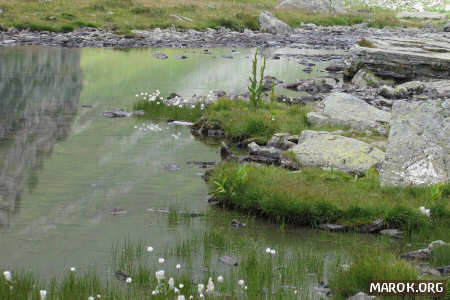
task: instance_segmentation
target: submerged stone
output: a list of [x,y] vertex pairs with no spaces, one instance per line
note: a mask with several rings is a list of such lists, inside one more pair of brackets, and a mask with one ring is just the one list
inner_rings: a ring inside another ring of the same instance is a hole
[[237,266],[238,264],[237,258],[233,256],[221,256],[220,258],[219,256],[219,261],[226,264],[233,266]]

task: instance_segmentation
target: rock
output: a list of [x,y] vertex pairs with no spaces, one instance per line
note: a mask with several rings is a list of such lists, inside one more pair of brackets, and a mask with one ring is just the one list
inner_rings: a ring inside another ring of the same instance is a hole
[[127,211],[123,209],[117,208],[112,209],[110,212],[112,215],[123,215],[127,214]]
[[238,266],[238,262],[236,257],[232,256],[221,256],[220,258],[219,256],[219,261],[226,264],[233,266]]
[[332,63],[326,67],[325,70],[329,72],[341,72],[345,70],[346,69],[346,65],[343,63]]
[[425,85],[425,89],[428,89],[436,93],[437,97],[445,98],[449,99],[450,97],[450,80],[437,80],[439,81],[435,81],[423,83]]
[[189,57],[182,55],[180,56],[176,56],[173,58],[180,59],[186,59]]
[[450,265],[447,266],[439,267],[436,268],[440,273],[442,276],[449,276],[450,274]]
[[290,150],[296,154],[297,160],[301,166],[310,167],[332,168],[352,173],[361,174],[369,169],[371,166],[380,164],[385,155],[382,151],[368,144],[358,140],[350,138],[332,134],[328,132],[320,132],[308,130],[304,130],[300,137],[299,144]]
[[414,260],[425,261],[429,259],[431,254],[431,251],[427,248],[423,248],[425,249],[421,249],[413,251],[408,252],[400,255],[401,258],[411,261]]
[[397,14],[397,18],[409,18],[428,19],[445,19],[447,18],[447,14],[427,11],[403,11]]
[[338,83],[335,78],[327,77],[322,78],[316,78],[298,81],[293,83],[286,84],[284,87],[288,89],[307,92],[311,94],[324,93],[328,93],[334,88],[338,86]]
[[354,130],[359,130],[363,131],[368,129],[376,131],[381,134],[387,134],[387,125],[390,119],[390,113],[376,108],[368,104],[364,101],[352,95],[344,93],[333,93],[325,98],[322,102],[323,110],[319,113],[308,113],[307,116],[309,122],[314,125],[319,126],[327,125],[348,126]]
[[167,98],[167,100],[170,100],[179,97],[177,98],[181,98],[181,96],[176,93],[171,93]]
[[282,151],[276,148],[272,147],[266,147],[257,145],[254,141],[248,145],[248,150],[250,154],[250,155],[254,155],[269,158],[269,159],[280,160],[282,155]]
[[271,91],[272,89],[272,85],[276,86],[282,83],[284,83],[283,82],[279,80],[275,77],[271,76],[266,76],[264,77],[263,86],[263,91]]
[[393,238],[400,239],[404,238],[404,233],[401,231],[397,229],[383,229],[385,230],[381,230],[380,233],[382,235],[386,235]]
[[435,277],[439,277],[441,276],[441,272],[438,270],[426,265],[420,265],[422,266],[417,266],[417,268],[419,271],[421,275],[430,275]]
[[246,227],[246,224],[244,223],[242,223],[238,221],[235,219],[233,219],[230,223],[231,226],[237,228],[242,227]]
[[327,223],[325,224],[320,224],[319,227],[320,229],[328,231],[336,232],[340,232],[347,231],[348,229],[348,227],[342,225],[336,224],[331,224]]
[[227,96],[227,93],[225,91],[221,90],[217,90],[213,91],[213,92],[215,96],[215,97],[219,98],[223,98]]
[[381,231],[384,227],[385,226],[384,221],[383,219],[377,219],[369,223],[356,226],[354,229],[358,232],[367,233],[376,233]]
[[134,115],[139,115],[140,116],[145,115],[145,111],[143,110],[136,110],[131,113]]
[[169,57],[163,53],[157,53],[152,55],[154,58],[161,59],[166,59]]
[[[399,99],[408,98],[412,96],[417,94],[421,94],[425,89],[426,85],[422,82],[418,81],[412,81],[401,84],[394,88],[389,86],[384,85],[379,89],[378,94],[389,99]],[[438,83],[436,86],[438,87]]]
[[431,251],[437,246],[444,246],[448,244],[441,240],[437,240],[432,242],[428,245],[428,249]]
[[171,163],[167,165],[166,168],[167,171],[178,171],[182,169],[177,165],[172,163]]
[[450,22],[447,22],[443,27],[443,31],[446,32],[450,32]]
[[351,83],[359,87],[372,87],[376,88],[384,84],[384,81],[380,78],[372,73],[371,71],[364,69],[360,69],[355,75],[352,79]]
[[418,185],[424,185],[444,183],[449,183],[450,157],[450,112],[450,106],[446,105],[447,101],[416,102],[410,103],[400,100],[394,103],[390,125],[390,130],[386,155],[386,158],[382,165],[380,173],[380,181],[383,186],[406,186],[411,184]]
[[129,277],[129,273],[127,271],[123,270],[117,270],[115,273],[115,277],[120,281],[127,281],[125,280]]
[[191,122],[181,121],[172,121],[167,124],[171,125],[184,126],[192,126],[195,124]]
[[298,135],[294,135],[287,133],[277,133],[272,136],[270,140],[268,141],[267,146],[272,147],[279,148],[277,149],[287,150],[293,147],[298,143],[299,137]]
[[352,65],[351,70],[357,70],[363,68],[368,69],[378,76],[385,78],[392,78],[400,80],[410,80],[426,78],[431,78],[448,79],[450,75],[450,42],[443,38],[438,40],[419,38],[396,38],[386,37],[384,38],[375,38],[367,39],[372,45],[372,47],[364,47],[356,46],[352,51]]
[[349,298],[346,299],[349,300],[375,300],[380,298],[376,298],[378,297],[368,295],[363,292],[360,292]]
[[221,145],[220,152],[222,160],[223,159],[227,159],[231,157],[232,157],[233,153],[232,152],[226,144],[222,140]]
[[289,34],[292,32],[292,28],[288,25],[275,17],[269,12],[268,11],[264,11],[260,14],[259,19],[260,27],[262,31],[274,34]]
[[280,5],[279,3],[278,8],[285,9],[290,9],[294,8],[299,9],[314,11],[327,14],[328,13],[337,13],[342,14],[346,13],[344,6],[340,0],[281,0]]
[[133,114],[124,111],[120,109],[121,110],[112,110],[104,111],[103,114],[104,117],[112,118],[127,117],[131,116]]
[[56,20],[56,16],[50,16],[48,19],[51,21],[55,21]]

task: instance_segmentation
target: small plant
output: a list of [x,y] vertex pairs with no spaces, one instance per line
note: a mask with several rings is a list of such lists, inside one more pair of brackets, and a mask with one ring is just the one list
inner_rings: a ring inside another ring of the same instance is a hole
[[361,47],[372,48],[376,48],[376,47],[372,42],[368,40],[363,38],[364,39],[361,39],[358,43],[359,46]]
[[272,84],[270,96],[270,100],[272,104],[276,102],[275,86],[275,82],[276,81],[272,80]]
[[222,195],[227,199],[231,199],[236,196],[236,194],[243,185],[247,183],[248,179],[248,168],[241,165],[231,172],[231,174],[220,174],[214,182],[216,188],[214,192],[216,196]]
[[248,89],[250,93],[250,103],[256,108],[260,108],[263,104],[263,98],[262,100],[264,73],[266,65],[266,60],[264,56],[264,60],[263,64],[260,69],[260,77],[258,81],[257,70],[258,58],[257,60],[258,51],[256,50],[254,58],[252,62],[252,75],[249,77],[250,81],[250,85]]

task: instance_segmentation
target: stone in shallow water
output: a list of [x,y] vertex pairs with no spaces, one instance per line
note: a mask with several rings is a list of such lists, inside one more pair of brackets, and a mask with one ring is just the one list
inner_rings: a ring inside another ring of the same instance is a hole
[[381,230],[380,233],[382,235],[386,235],[390,237],[398,239],[402,239],[404,236],[403,232],[397,229],[383,229],[385,230]]
[[132,115],[131,113],[126,112],[122,110],[107,110],[109,111],[104,111],[103,114],[104,117],[113,118],[128,117]]
[[169,57],[163,53],[158,53],[156,54],[151,55],[155,58],[160,59],[166,59]]
[[333,168],[339,170],[360,174],[369,169],[371,166],[380,164],[386,154],[380,150],[364,142],[350,138],[332,134],[328,132],[321,132],[308,130],[304,130],[301,135],[298,146],[292,147],[290,151],[294,152],[298,161],[303,166],[310,167]]
[[368,295],[363,292],[360,292],[347,299],[348,300],[375,300],[380,299],[376,297]]
[[233,266],[237,266],[238,264],[237,258],[233,256],[221,256],[220,258],[219,256],[219,261],[226,264]]
[[450,111],[449,100],[445,101],[437,101],[417,102],[411,103],[399,100],[394,103],[386,156],[386,158],[382,165],[380,173],[380,180],[382,185],[387,186],[425,185],[434,184],[445,183],[449,182],[450,160]]

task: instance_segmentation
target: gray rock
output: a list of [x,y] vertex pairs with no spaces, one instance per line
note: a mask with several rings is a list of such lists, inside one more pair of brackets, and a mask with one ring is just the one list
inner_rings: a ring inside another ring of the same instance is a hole
[[355,46],[352,52],[352,70],[355,71],[361,68],[366,68],[373,72],[374,74],[383,78],[393,78],[401,80],[411,80],[425,78],[433,78],[448,79],[450,75],[450,42],[446,38],[439,39],[409,38],[411,39],[385,37],[387,38],[372,38],[367,40],[372,43],[373,47],[365,47]]
[[173,172],[174,171],[178,171],[182,169],[177,165],[175,164],[171,163],[166,166],[166,170],[169,171]]
[[348,229],[347,227],[342,225],[337,224],[333,224],[327,223],[325,224],[320,224],[319,227],[320,229],[328,231],[336,232],[340,232],[347,231]]
[[252,155],[260,156],[272,159],[280,160],[282,155],[282,151],[279,149],[272,147],[266,147],[257,145],[254,141],[248,145],[248,150],[251,156]]
[[259,18],[260,28],[262,31],[274,34],[289,34],[292,32],[292,28],[288,25],[275,17],[269,12],[268,11],[264,11],[260,14]]
[[280,5],[279,3],[278,8],[285,9],[301,9],[314,11],[322,13],[346,13],[344,6],[340,0],[281,0]]
[[338,82],[335,78],[325,77],[323,78],[316,78],[304,80],[300,80],[296,82],[286,84],[284,87],[290,89],[297,91],[302,91],[307,92],[312,94],[321,93],[327,93],[338,86]]
[[443,27],[443,31],[446,32],[450,32],[450,22],[447,22]]
[[222,140],[221,145],[220,151],[221,157],[222,159],[226,159],[230,158],[233,154],[232,152],[226,144]]
[[298,143],[299,137],[298,135],[294,135],[287,133],[275,133],[271,138],[267,144],[267,146],[272,147],[279,148],[277,149],[287,150],[293,147]]
[[447,18],[447,14],[427,11],[403,11],[397,14],[397,18],[409,18],[428,19],[443,19]]
[[332,63],[324,69],[329,72],[341,72],[345,70],[346,69],[346,65],[343,63]]
[[425,261],[429,259],[431,254],[431,251],[427,248],[423,248],[425,249],[420,249],[413,251],[408,252],[400,255],[401,258],[411,261],[416,260],[421,261]]
[[376,297],[368,295],[363,292],[360,292],[349,298],[346,299],[349,300],[375,300],[380,299]]
[[246,227],[246,224],[244,223],[242,223],[238,221],[235,219],[233,219],[230,223],[231,226],[237,228],[242,227]]
[[375,75],[370,71],[365,69],[360,69],[355,75],[352,79],[351,83],[359,87],[373,87],[375,88],[380,86],[384,84],[385,83],[382,79]]
[[376,233],[381,231],[384,227],[385,226],[384,221],[383,219],[376,219],[373,221],[369,222],[369,223],[356,226],[355,229],[357,232],[368,233]]
[[129,273],[125,270],[118,270],[115,272],[115,276],[118,280],[123,281],[127,281],[125,280],[129,277]]
[[380,164],[385,155],[382,151],[368,144],[358,140],[338,135],[334,135],[327,132],[320,132],[308,130],[304,130],[301,135],[298,145],[290,149],[295,153],[297,159],[301,166],[308,167],[332,168],[353,173],[362,173],[370,168],[371,166]]
[[450,265],[447,266],[439,267],[436,268],[440,273],[442,276],[449,276],[450,274]]
[[163,53],[157,53],[152,55],[154,58],[161,59],[166,59],[169,57]]
[[220,258],[219,256],[219,261],[226,264],[233,266],[237,266],[238,264],[237,258],[233,256],[221,256]]
[[[380,88],[378,92],[380,95],[389,99],[397,99],[408,98],[416,94],[420,94],[424,91],[426,87],[425,83],[418,81],[412,81],[401,84],[394,88],[394,87],[387,86],[385,85]],[[437,88],[441,88],[440,84],[436,84],[436,86],[430,85],[430,87]]]
[[404,233],[401,231],[397,229],[383,229],[385,230],[381,230],[380,233],[382,235],[386,235],[390,237],[398,239],[402,239],[404,237]]
[[333,93],[325,98],[322,102],[323,109],[321,112],[309,113],[307,115],[308,121],[312,124],[318,126],[330,125],[345,126],[349,126],[351,129],[364,131],[368,129],[376,131],[381,134],[387,133],[387,125],[390,119],[390,113],[376,108],[368,104],[364,101],[352,95],[344,93]]
[[424,275],[430,275],[435,277],[439,277],[441,276],[441,272],[438,270],[429,266],[425,265],[420,265],[422,266],[417,266],[418,271],[419,269],[420,274]]
[[439,81],[435,81],[423,83],[426,89],[429,89],[435,92],[438,97],[446,98],[449,99],[450,97],[450,80],[437,80]]
[[386,156],[381,168],[380,175],[381,184],[385,186],[406,186],[411,184],[422,185],[445,183],[449,182],[450,160],[450,108],[446,106],[444,101],[417,102],[411,103],[399,100],[394,103]]
[[104,117],[113,118],[128,117],[132,115],[131,113],[126,112],[122,110],[107,110],[109,111],[104,111],[103,114]]

